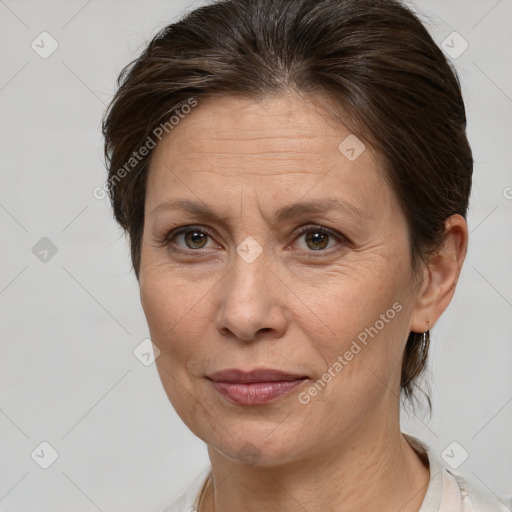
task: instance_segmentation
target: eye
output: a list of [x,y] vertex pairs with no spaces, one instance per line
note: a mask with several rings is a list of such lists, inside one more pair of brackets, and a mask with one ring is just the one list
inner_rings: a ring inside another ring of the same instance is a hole
[[[174,245],[183,250],[199,251],[202,249],[207,249],[208,238],[212,238],[211,232],[207,228],[196,226],[183,226],[170,232],[165,238],[163,245],[170,246]],[[307,252],[327,252],[337,243],[349,243],[348,239],[342,235],[338,233],[321,226],[304,226],[299,231],[298,238],[304,237],[305,247],[300,248]]]
[[[304,240],[306,245],[306,249],[308,252],[317,251],[325,252],[326,249],[330,249],[335,244],[336,240],[342,242],[346,240],[343,236],[321,226],[304,226],[299,232],[299,237],[305,235]],[[333,244],[329,245],[332,240]]]
[[[184,226],[172,231],[166,238],[165,244],[169,244],[172,242],[182,248],[196,250],[205,248],[209,237],[210,237],[210,233],[207,229],[194,226]],[[179,240],[183,240],[184,244],[175,242]]]

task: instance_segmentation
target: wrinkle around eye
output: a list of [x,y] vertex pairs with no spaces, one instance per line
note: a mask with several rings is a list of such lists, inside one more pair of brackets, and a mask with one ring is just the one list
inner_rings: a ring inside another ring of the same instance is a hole
[[[299,228],[300,232],[292,234],[291,241],[284,244],[283,249],[289,253],[293,251],[298,257],[313,258],[332,258],[344,251],[348,250],[353,244],[346,236],[324,226],[310,225],[307,224]],[[160,248],[164,247],[177,255],[189,256],[193,257],[210,256],[218,249],[223,250],[223,244],[218,242],[215,233],[209,228],[205,226],[182,226],[168,230],[164,235],[159,236],[157,241],[154,243],[154,247]],[[311,234],[319,234],[327,238],[327,247],[311,248],[307,245],[306,237]],[[191,233],[200,233],[206,240],[206,244],[201,247],[188,247],[184,237]],[[302,247],[295,248],[302,245]]]

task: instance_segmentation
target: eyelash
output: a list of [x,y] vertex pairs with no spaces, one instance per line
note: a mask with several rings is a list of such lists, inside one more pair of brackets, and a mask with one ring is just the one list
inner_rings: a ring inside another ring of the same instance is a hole
[[[329,236],[346,245],[351,242],[348,238],[341,234],[321,226],[312,225],[308,225],[300,228],[296,238],[308,233],[315,233]],[[184,233],[191,231],[195,231],[213,238],[211,231],[207,228],[199,226],[187,225],[176,229],[167,234],[162,242],[162,246],[169,246],[175,238]],[[312,250],[306,251],[312,255],[318,254],[319,256],[327,254],[336,248],[332,247],[328,249]],[[176,251],[187,253],[200,253],[203,249],[195,249],[171,248]]]

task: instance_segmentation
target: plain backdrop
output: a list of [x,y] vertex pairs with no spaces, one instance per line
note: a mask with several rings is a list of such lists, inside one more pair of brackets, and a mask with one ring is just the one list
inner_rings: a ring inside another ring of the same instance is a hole
[[[94,0],[51,1],[0,0],[0,102],[1,150],[0,223],[1,227],[0,278],[0,510],[7,512],[161,511],[209,463],[204,443],[190,433],[173,410],[163,390],[154,363],[146,367],[133,353],[149,334],[139,300],[138,285],[131,268],[127,243],[112,217],[108,200],[96,200],[92,191],[106,181],[100,125],[101,117],[114,91],[118,73],[159,29],[204,2],[169,0],[134,1]],[[511,70],[512,4],[511,0],[418,0],[415,5],[437,43],[458,54],[468,43],[467,49],[452,59],[460,75],[468,113],[468,133],[475,157],[474,184],[469,215],[470,239],[469,252],[453,303],[433,330],[429,376],[434,404],[432,419],[422,414],[403,414],[403,429],[430,444],[439,455],[449,453],[461,463],[456,471],[501,496],[512,496],[512,269],[512,74]]]

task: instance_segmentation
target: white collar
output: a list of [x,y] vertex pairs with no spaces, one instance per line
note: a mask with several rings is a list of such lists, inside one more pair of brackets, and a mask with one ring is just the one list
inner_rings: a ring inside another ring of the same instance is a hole
[[495,496],[487,491],[472,485],[464,478],[447,469],[431,448],[426,445],[415,437],[402,433],[407,441],[420,457],[428,457],[430,476],[430,482],[419,512],[511,512],[511,509]]

